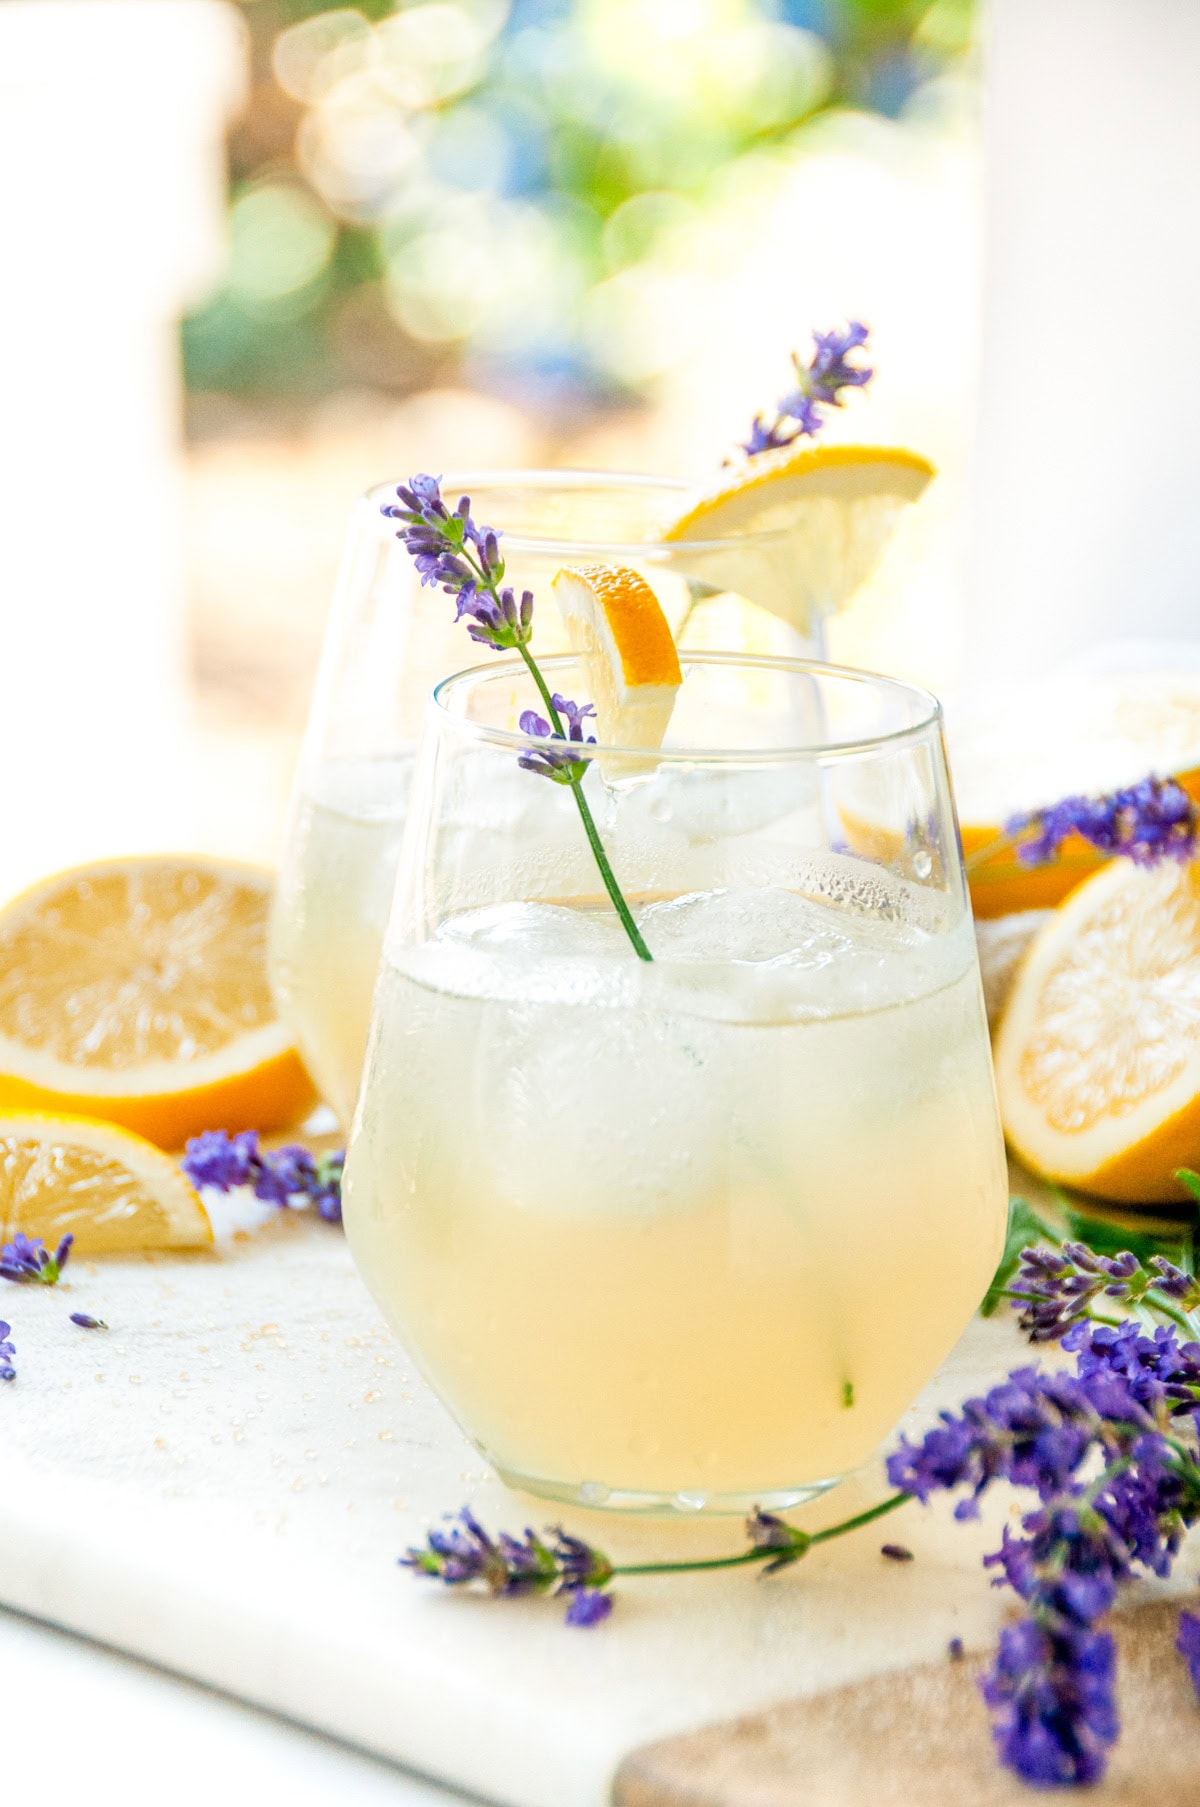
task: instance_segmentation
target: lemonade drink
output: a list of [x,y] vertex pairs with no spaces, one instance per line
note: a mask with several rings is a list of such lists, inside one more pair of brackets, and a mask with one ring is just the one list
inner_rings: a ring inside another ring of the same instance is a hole
[[365,1048],[375,976],[390,904],[405,819],[412,756],[328,760],[306,776],[297,797],[271,924],[269,962],[272,990],[317,1085],[346,1129],[352,1117]]
[[568,903],[506,902],[448,916],[429,940],[385,955],[362,1105],[346,1176],[345,1223],[362,1274],[433,1384],[481,1449],[509,1480],[581,1502],[729,1506],[798,1500],[861,1463],[886,1434],[960,1334],[998,1263],[1006,1215],[1006,1180],[970,920],[934,934],[920,888],[834,854],[810,857],[794,889],[718,890],[649,902],[636,912],[654,964],[636,961],[612,913]]

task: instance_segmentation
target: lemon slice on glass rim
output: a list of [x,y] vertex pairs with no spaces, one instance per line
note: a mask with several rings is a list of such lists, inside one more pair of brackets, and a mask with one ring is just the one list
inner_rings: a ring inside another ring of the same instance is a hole
[[[597,739],[601,745],[648,749],[661,748],[683,677],[671,629],[655,594],[643,578],[628,567],[595,565],[562,568],[551,585],[571,646],[584,668],[596,714]],[[647,768],[645,763],[622,756],[600,760],[606,776]]]
[[176,1162],[149,1141],[111,1123],[81,1117],[38,1112],[0,1111],[0,1243],[9,1241],[19,1232],[42,1238],[50,1249],[68,1231],[75,1237],[75,1252],[85,1254],[202,1246],[212,1242],[212,1230],[203,1205]]
[[905,510],[922,496],[936,472],[927,459],[907,449],[874,445],[792,444],[735,461],[663,530],[663,541],[678,544],[677,569],[717,590],[735,590],[805,635],[818,621],[843,609],[876,567]]
[[273,878],[258,869],[198,857],[169,855],[108,861],[57,874],[0,909],[0,1110],[19,1108],[64,1112],[120,1124],[166,1148],[180,1148],[189,1137],[209,1128],[269,1130],[296,1121],[315,1096],[311,1083],[275,1011],[267,982],[265,946]]

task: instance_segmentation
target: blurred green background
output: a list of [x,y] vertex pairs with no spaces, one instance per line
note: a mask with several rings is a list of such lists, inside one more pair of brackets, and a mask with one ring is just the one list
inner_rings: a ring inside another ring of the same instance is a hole
[[252,93],[231,138],[231,257],[221,290],[184,325],[187,387],[261,403],[307,404],[351,387],[399,394],[455,380],[550,408],[634,395],[670,362],[675,334],[653,331],[656,295],[687,309],[668,281],[678,247],[702,229],[706,212],[752,194],[830,112],[848,108],[902,118],[971,58],[974,0],[430,0],[407,5],[368,0],[351,9],[298,0],[241,0],[252,43]]

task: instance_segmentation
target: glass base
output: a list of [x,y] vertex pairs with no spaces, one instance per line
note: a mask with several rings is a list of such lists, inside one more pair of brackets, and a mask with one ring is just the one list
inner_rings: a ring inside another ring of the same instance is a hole
[[834,1488],[844,1477],[840,1475],[790,1487],[729,1493],[686,1490],[675,1492],[611,1488],[601,1482],[569,1483],[528,1475],[496,1465],[500,1479],[510,1488],[569,1506],[605,1511],[679,1516],[745,1516],[757,1509],[780,1512],[808,1503]]

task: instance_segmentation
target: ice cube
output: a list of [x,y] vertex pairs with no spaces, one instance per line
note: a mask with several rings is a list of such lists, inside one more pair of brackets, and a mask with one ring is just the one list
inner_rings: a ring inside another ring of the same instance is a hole
[[477,951],[496,952],[533,961],[619,956],[630,947],[616,914],[607,914],[546,903],[510,902],[479,909],[448,919],[442,930],[446,938],[468,944]]
[[714,963],[740,962],[824,965],[854,946],[851,921],[843,911],[773,886],[691,894],[648,906],[640,914],[639,925],[653,954],[662,960]]
[[[488,1060],[484,1115],[489,1180],[511,1203],[564,1214],[627,1219],[707,1209],[721,1193],[728,1169],[730,1125],[719,1095],[728,1067],[714,1038],[723,1033],[718,1024],[664,1009],[660,996],[642,991],[641,1007],[595,1008],[590,1004],[540,1004],[511,1008],[497,1030],[496,1060]],[[631,951],[625,958],[634,969],[639,965]]]
[[662,765],[652,777],[629,789],[621,805],[631,816],[642,814],[683,834],[693,844],[757,834],[800,812],[814,813],[815,828],[821,828],[819,775],[812,767],[796,762],[745,769]]

